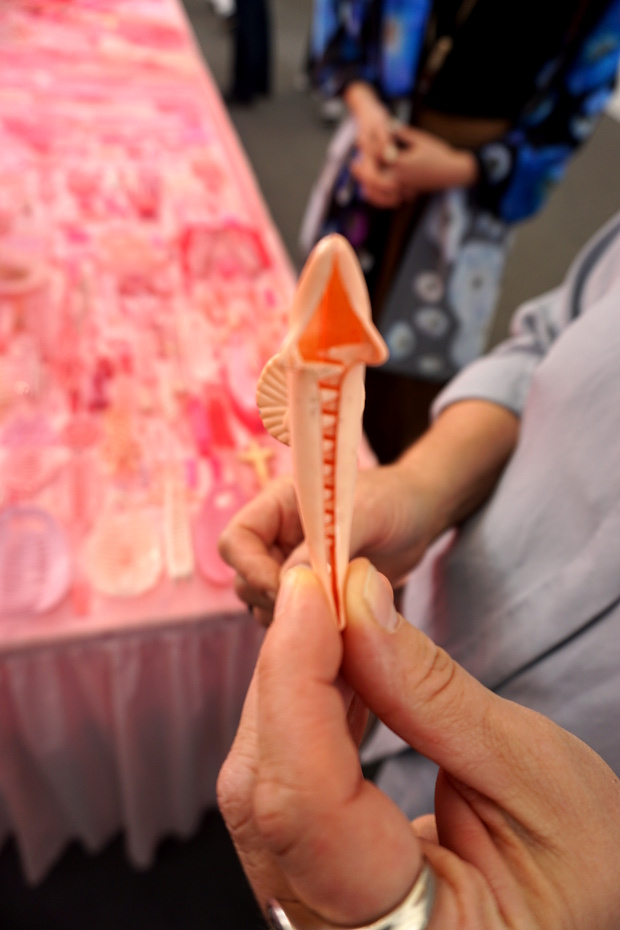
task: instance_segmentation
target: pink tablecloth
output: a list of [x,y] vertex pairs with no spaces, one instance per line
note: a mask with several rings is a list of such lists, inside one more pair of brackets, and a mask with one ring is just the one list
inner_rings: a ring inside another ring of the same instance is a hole
[[231,739],[260,637],[251,618],[242,611],[214,549],[219,523],[256,491],[266,474],[288,468],[286,453],[265,434],[256,418],[253,395],[257,375],[282,338],[294,278],[289,263],[176,0],[5,0],[0,6],[0,840],[14,832],[29,879],[40,879],[69,838],[77,837],[96,850],[118,829],[126,829],[128,851],[135,864],[146,864],[163,832],[188,833],[213,797],[216,772]]

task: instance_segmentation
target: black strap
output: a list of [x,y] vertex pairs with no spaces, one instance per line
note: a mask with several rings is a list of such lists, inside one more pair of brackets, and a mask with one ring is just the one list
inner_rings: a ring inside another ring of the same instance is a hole
[[469,18],[477,4],[479,0],[462,0],[456,11],[450,31],[437,37],[438,25],[435,2],[430,13],[424,40],[420,66],[413,90],[411,106],[410,123],[414,123],[423,101],[429,92],[453,47],[457,35]]

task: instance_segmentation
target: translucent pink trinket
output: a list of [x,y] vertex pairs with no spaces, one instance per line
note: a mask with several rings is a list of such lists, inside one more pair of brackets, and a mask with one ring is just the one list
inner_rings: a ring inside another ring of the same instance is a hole
[[253,279],[270,266],[270,258],[259,233],[254,229],[236,221],[230,221],[219,227],[197,224],[187,229],[181,239],[181,249],[186,273],[191,279],[198,280],[215,276],[230,280],[237,278],[244,279]]
[[85,414],[76,414],[66,425],[62,432],[61,437],[67,446],[76,451],[82,451],[97,442],[101,434],[101,428],[95,418]]
[[214,585],[223,586],[231,585],[235,572],[221,559],[217,550],[218,539],[225,527],[242,506],[247,502],[247,498],[235,484],[216,484],[206,499],[194,522],[193,528],[194,548],[198,567],[205,578]]
[[145,512],[132,510],[128,511],[109,511],[103,515],[85,544],[84,565],[86,573],[95,589],[106,595],[116,597],[134,597],[149,590],[157,583],[163,569],[163,559],[159,539],[152,519]]
[[58,523],[48,514],[39,508],[19,505],[6,509],[0,516],[0,616],[40,614],[56,606],[68,592],[72,576],[71,556],[65,536]]

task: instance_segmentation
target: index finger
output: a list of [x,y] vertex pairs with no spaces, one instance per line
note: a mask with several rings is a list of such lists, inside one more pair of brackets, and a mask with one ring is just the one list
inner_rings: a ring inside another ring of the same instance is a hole
[[284,558],[299,544],[303,536],[294,487],[290,477],[276,479],[235,515],[220,537],[218,545],[218,551],[223,560],[232,567],[249,587],[266,592],[272,601],[275,597],[279,582],[280,569],[282,561],[275,558],[271,550],[281,552]]

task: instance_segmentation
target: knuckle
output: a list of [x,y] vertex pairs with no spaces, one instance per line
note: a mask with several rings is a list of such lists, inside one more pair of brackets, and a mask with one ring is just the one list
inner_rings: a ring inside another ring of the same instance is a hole
[[231,531],[230,527],[226,527],[219,537],[217,544],[217,549],[220,556],[224,561],[230,564],[232,542],[231,541]]
[[238,789],[240,788],[238,774],[233,758],[229,756],[224,763],[219,773],[216,784],[216,797],[218,806],[226,823],[232,831],[237,831],[248,820],[248,803],[244,800],[245,794]]
[[253,797],[254,822],[264,842],[275,855],[284,856],[298,843],[303,832],[300,828],[298,817],[295,813],[298,809],[298,790],[273,776],[268,778],[260,778],[255,787]]
[[455,663],[445,650],[428,639],[427,653],[424,661],[420,667],[420,676],[416,684],[416,691],[428,702],[433,702],[442,697],[453,689],[457,667]]

